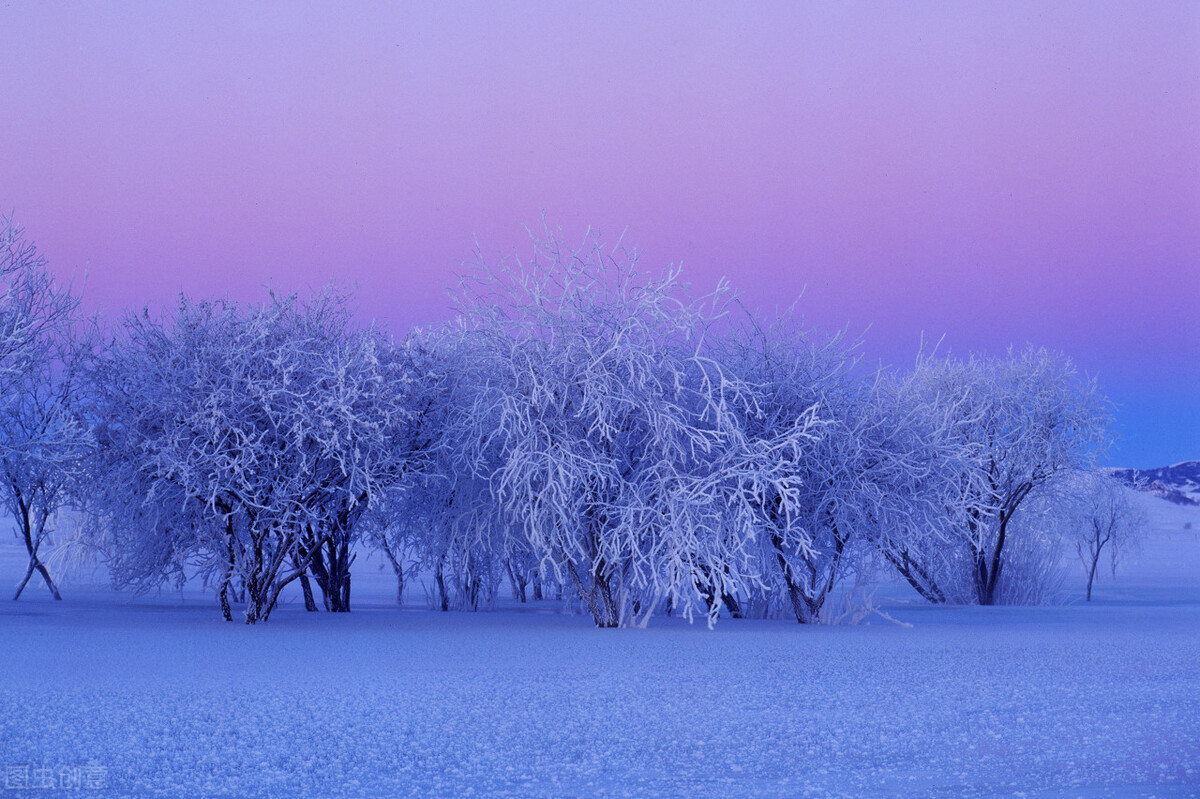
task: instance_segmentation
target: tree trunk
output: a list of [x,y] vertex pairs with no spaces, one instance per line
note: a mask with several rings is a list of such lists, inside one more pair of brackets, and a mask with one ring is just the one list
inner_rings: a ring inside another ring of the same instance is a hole
[[808,623],[809,619],[801,589],[795,579],[791,568],[784,555],[782,541],[778,534],[773,531],[771,537],[773,547],[775,551],[777,562],[780,568],[787,590],[789,600],[798,623],[803,624]]
[[1099,557],[1099,552],[1098,549],[1093,557],[1088,577],[1086,589],[1086,601],[1090,602],[1092,594],[1092,588],[1098,565]]
[[444,560],[439,560],[435,570],[435,580],[438,591],[440,610],[444,612],[449,611],[449,599],[447,594],[444,573]]
[[974,557],[974,584],[977,604],[985,606],[992,604],[988,591],[989,575],[988,563],[985,554],[977,552]]
[[511,559],[506,559],[505,564],[507,575],[509,579],[512,597],[515,601],[519,598],[519,594],[514,566],[513,565]]
[[32,575],[35,570],[41,575],[55,600],[61,600],[62,598],[48,571],[38,557],[41,536],[44,532],[45,520],[40,524],[37,537],[32,532],[33,522],[30,516],[30,509],[22,499],[20,503],[21,516],[18,520],[21,526],[23,539],[30,559],[28,571],[17,589],[13,599],[18,600]]
[[513,598],[523,604],[527,603],[528,599],[528,591],[529,577],[528,573],[518,568],[509,559],[506,564],[513,594]]
[[885,558],[910,585],[921,596],[933,604],[941,604],[947,601],[944,593],[933,579],[916,562],[912,561],[906,551],[901,558],[881,547],[880,548]]
[[218,593],[220,605],[224,620],[229,621],[233,620],[228,594],[235,567],[235,559],[231,526],[227,523],[227,551],[228,557],[226,569],[222,577]]
[[256,573],[252,579],[246,581],[245,588],[246,592],[245,623],[252,626],[259,621],[266,621],[269,611],[266,606],[266,598],[263,587],[260,583],[259,577]]
[[301,584],[305,607],[306,611],[311,612],[315,612],[319,609],[316,604],[310,580],[307,573],[302,573],[299,577]]
[[605,627],[617,627],[620,623],[620,612],[614,598],[609,580],[603,575],[601,563],[596,569],[593,575],[594,584],[599,585],[601,602],[605,612],[604,623],[599,626]]
[[[1112,537],[1110,527],[1110,534],[1104,535],[1099,523],[1093,519],[1092,523],[1093,529],[1092,539],[1089,543],[1090,565],[1086,591],[1086,601],[1090,602],[1094,580],[1098,569],[1098,563],[1104,546]],[[1082,557],[1082,546],[1077,544],[1077,550]],[[1115,574],[1115,562],[1114,564],[1114,576]]]
[[568,560],[567,569],[575,585],[578,594],[588,607],[598,628],[614,628],[619,626],[619,616],[614,604],[611,590],[602,574],[602,564],[592,570],[592,586],[586,586],[580,578],[574,564]]
[[23,578],[20,582],[12,601],[20,600],[19,599],[26,585],[34,572],[34,564],[32,559],[28,565],[27,570]]
[[381,542],[381,547],[391,566],[397,579],[397,589],[396,600],[398,605],[403,605],[403,596],[405,584],[405,578],[403,566],[395,556],[385,538]]
[[228,596],[228,579],[224,579],[219,590],[219,600],[224,620],[232,623],[233,619]]
[[710,586],[698,580],[694,580],[694,586],[700,594],[708,612],[712,613],[716,611],[717,600],[715,590]]
[[45,566],[36,556],[31,554],[30,561],[26,575],[19,585],[13,598],[15,602],[19,598],[35,570],[41,575],[55,600],[62,600],[62,597]]
[[462,585],[462,593],[466,607],[473,611],[477,611],[479,607],[482,588],[482,579],[474,575],[473,571],[468,571],[463,580]]
[[322,594],[322,601],[326,611],[332,611],[330,597],[330,576],[324,558],[323,546],[315,543],[310,534],[310,548],[309,569]]
[[[347,540],[336,540],[331,537],[313,548],[310,569],[323,595],[323,602],[328,612],[349,612],[350,582],[350,566],[354,559]],[[310,534],[310,545],[313,538]]]
[[985,552],[976,552],[976,581],[977,597],[980,605],[989,606],[994,604],[997,585],[1003,564],[1003,549],[1006,537],[1007,517],[1002,517],[1000,527],[995,546],[990,556]]
[[1033,483],[1026,482],[1016,487],[1000,512],[999,518],[1000,522],[996,543],[991,556],[991,561],[986,570],[986,578],[979,596],[981,605],[992,605],[995,601],[996,590],[1003,566],[1003,551],[1006,540],[1007,526],[1024,499],[1033,490]]

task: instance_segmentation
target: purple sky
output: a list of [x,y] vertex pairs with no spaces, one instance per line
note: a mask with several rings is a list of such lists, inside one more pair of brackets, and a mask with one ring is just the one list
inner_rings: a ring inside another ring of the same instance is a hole
[[1079,3],[703,3],[245,4],[0,2],[0,209],[14,212],[61,274],[87,270],[87,303],[113,314],[127,307],[171,305],[178,293],[258,298],[265,284],[284,290],[321,286],[332,278],[359,285],[362,310],[396,330],[447,316],[443,289],[478,239],[486,252],[525,252],[523,225],[537,226],[540,210],[577,235],[589,224],[639,246],[647,266],[682,262],[687,280],[705,289],[727,275],[753,306],[771,310],[806,290],[801,309],[818,327],[866,329],[869,357],[907,365],[923,333],[960,353],[1032,342],[1067,351],[1120,405],[1121,442],[1109,461],[1141,467],[1200,457],[1200,3]]

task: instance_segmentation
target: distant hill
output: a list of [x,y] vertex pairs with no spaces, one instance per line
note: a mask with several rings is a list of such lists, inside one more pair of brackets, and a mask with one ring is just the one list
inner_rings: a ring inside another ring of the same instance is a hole
[[1112,469],[1108,470],[1113,476],[1134,487],[1163,498],[1180,505],[1200,505],[1200,461],[1185,461],[1174,465],[1153,469]]

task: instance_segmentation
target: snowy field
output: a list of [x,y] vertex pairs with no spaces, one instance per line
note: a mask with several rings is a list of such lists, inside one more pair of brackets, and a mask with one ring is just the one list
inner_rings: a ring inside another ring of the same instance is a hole
[[[1200,512],[1139,494],[1154,522],[1141,554],[1130,557],[1115,580],[1104,574],[1089,605],[1082,602],[1083,572],[1074,573],[1065,605],[1036,608],[940,608],[924,605],[899,586],[884,586],[884,608],[907,628],[876,618],[860,626],[802,628],[794,623],[723,620],[715,629],[657,618],[647,630],[595,630],[588,616],[564,614],[554,601],[478,614],[428,612],[417,589],[408,608],[396,608],[391,574],[373,559],[357,565],[353,614],[306,614],[296,598],[257,628],[222,622],[211,594],[194,591],[131,598],[79,578],[65,583],[60,603],[34,582],[19,603],[0,599],[0,795],[227,797],[278,796],[871,796],[1180,797],[1200,795]],[[0,584],[14,586],[25,565],[14,538],[0,542]]]

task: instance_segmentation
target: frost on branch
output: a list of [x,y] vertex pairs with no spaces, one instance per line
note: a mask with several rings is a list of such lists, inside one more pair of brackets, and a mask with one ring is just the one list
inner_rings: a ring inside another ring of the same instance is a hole
[[848,459],[855,444],[857,411],[864,398],[850,372],[855,361],[840,336],[824,342],[800,329],[790,315],[779,318],[768,328],[746,315],[724,340],[724,359],[746,383],[752,402],[739,406],[740,437],[732,438],[716,471],[726,488],[732,528],[755,543],[758,581],[746,584],[743,596],[726,598],[725,603],[753,616],[787,612],[802,624],[818,621],[825,602],[854,556],[854,536],[859,524],[849,518],[859,477]]
[[707,617],[787,614],[806,624],[847,615],[833,608],[862,591],[878,567],[894,571],[933,603],[1023,601],[1045,593],[1055,549],[1035,524],[1027,499],[1066,486],[1063,477],[1091,464],[1104,435],[1104,403],[1062,357],[1034,349],[1000,359],[921,358],[911,374],[861,369],[853,344],[804,331],[788,316],[765,327],[734,309],[727,286],[694,301],[673,269],[658,274],[639,270],[636,255],[588,233],[577,248],[549,230],[526,261],[477,262],[456,293],[459,315],[451,324],[413,331],[398,348],[374,332],[352,329],[345,299],[329,293],[309,303],[274,297],[260,308],[183,300],[173,317],[130,317],[110,354],[93,374],[97,444],[87,505],[116,581],[142,587],[199,573],[216,586],[225,614],[244,593],[247,621],[265,620],[288,582],[298,578],[312,610],[314,579],[329,611],[348,610],[355,546],[364,539],[384,551],[397,576],[397,599],[416,568],[430,575],[429,604],[443,610],[489,608],[505,580],[517,601],[572,593],[600,627],[645,625],[655,612]]
[[238,582],[246,596],[246,622],[266,620],[286,585],[320,562],[329,602],[348,603],[350,552],[355,526],[365,510],[402,477],[407,461],[400,434],[408,418],[409,377],[387,341],[373,330],[353,330],[346,298],[329,291],[309,302],[273,296],[262,306],[242,308],[232,303],[182,300],[175,314],[159,321],[146,314],[130,318],[98,381],[105,389],[97,472],[106,476],[97,488],[96,516],[116,581],[141,585],[184,574],[193,566],[215,583],[226,618],[231,618],[228,596]]
[[[1085,601],[1091,600],[1093,586],[1100,570],[1100,562],[1106,558],[1114,576],[1119,560],[1137,547],[1148,521],[1144,512],[1131,499],[1132,489],[1103,470],[1092,470],[1075,472],[1033,491],[1013,519],[1012,526],[1019,536],[1040,543],[1041,547],[1053,549],[1055,579],[1049,587],[1058,588],[1066,575],[1061,565],[1061,555],[1075,554],[1083,567],[1085,578]],[[1010,595],[1014,590],[1008,580],[1010,573],[1007,564],[999,590]],[[1015,597],[1023,604],[1040,604],[1040,596]],[[1034,563],[1035,567],[1046,568],[1046,564]]]
[[[1039,491],[1092,466],[1105,441],[1108,410],[1094,383],[1079,379],[1069,358],[1045,350],[1031,348],[994,359],[922,358],[910,380],[912,389],[944,435],[942,443],[968,457],[949,470],[942,484],[952,490],[945,509],[946,525],[927,529],[925,535],[911,539],[911,546],[889,547],[894,562],[907,566],[910,583],[915,575],[928,576],[942,599],[990,605],[1002,599],[1000,588],[1016,530],[1011,522],[1032,492]],[[1028,552],[1039,549],[1032,540],[1018,542]],[[1025,536],[1045,535],[1035,527],[1023,530]],[[1039,547],[1050,554],[1053,547]]]
[[413,331],[403,345],[416,381],[412,404],[412,419],[409,431],[410,468],[408,478],[393,491],[372,525],[372,540],[387,553],[400,580],[404,570],[398,556],[410,553],[412,562],[434,578],[431,605],[441,610],[460,609],[477,610],[491,606],[504,569],[505,553],[517,545],[489,488],[489,478],[497,464],[498,449],[487,441],[472,438],[482,430],[486,436],[490,420],[479,400],[497,370],[484,351],[476,351],[460,326],[450,325]]
[[92,439],[83,415],[80,370],[90,356],[93,342],[78,314],[79,301],[68,288],[56,283],[47,268],[45,260],[11,218],[0,218],[0,503],[17,524],[15,529],[28,554],[29,564],[13,598],[19,598],[36,570],[56,600],[61,597],[40,552],[52,533],[54,518],[66,503]]
[[758,544],[763,587],[752,589],[745,605],[755,612],[786,612],[805,624],[835,617],[826,604],[840,584],[851,574],[859,584],[870,578],[879,554],[894,561],[916,587],[939,601],[945,598],[932,578],[911,562],[914,551],[927,548],[930,558],[940,558],[940,541],[929,541],[930,532],[942,529],[957,500],[957,475],[971,463],[968,452],[946,435],[951,422],[937,417],[904,380],[891,373],[859,374],[854,349],[840,336],[824,339],[800,328],[789,315],[764,328],[749,319],[730,339],[728,359],[754,388],[754,409],[743,418],[749,457],[733,458],[723,471],[737,482],[736,516]]
[[754,578],[753,541],[731,528],[711,461],[731,437],[741,436],[735,406],[746,401],[743,391],[706,352],[706,335],[724,310],[725,289],[696,303],[688,298],[674,269],[655,275],[640,270],[634,253],[607,247],[590,232],[579,247],[568,247],[559,232],[537,241],[531,260],[488,265],[481,257],[459,291],[464,340],[485,371],[459,439],[470,444],[472,472],[487,477],[490,494],[530,555],[575,591],[600,627],[643,625],[660,605],[690,617],[697,610],[714,619],[720,606],[710,598],[732,594]]

